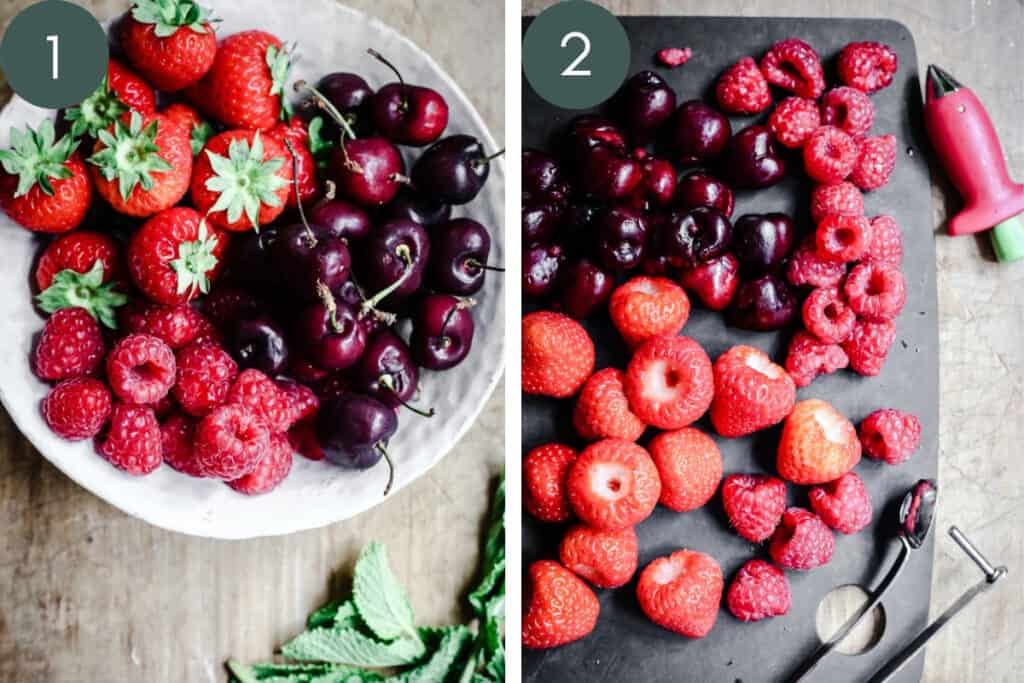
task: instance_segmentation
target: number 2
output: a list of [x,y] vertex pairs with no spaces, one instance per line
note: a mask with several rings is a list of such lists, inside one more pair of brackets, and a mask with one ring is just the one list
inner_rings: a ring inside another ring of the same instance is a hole
[[588,77],[592,75],[591,70],[587,69],[581,70],[577,68],[588,56],[591,48],[590,40],[586,35],[578,31],[572,31],[564,36],[561,42],[561,47],[566,48],[570,40],[576,39],[582,42],[583,48],[577,57],[559,74],[562,76],[579,77],[578,76]]
[[51,76],[52,80],[58,80],[59,78],[58,56],[59,52],[59,35],[46,35],[46,41],[52,43],[52,69]]

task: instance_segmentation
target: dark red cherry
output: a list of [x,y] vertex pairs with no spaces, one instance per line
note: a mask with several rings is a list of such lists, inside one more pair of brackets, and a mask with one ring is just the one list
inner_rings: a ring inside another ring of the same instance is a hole
[[309,212],[309,220],[312,224],[321,226],[333,237],[348,240],[358,240],[368,235],[372,227],[370,217],[364,209],[350,202],[334,198],[325,198],[316,204]]
[[241,369],[254,368],[269,376],[274,376],[285,371],[289,363],[289,347],[282,329],[272,318],[266,315],[259,315],[252,317],[244,318],[236,322],[229,333],[227,341],[228,350]]
[[436,142],[423,152],[414,164],[411,173],[412,183],[418,192],[450,205],[466,204],[477,196],[488,177],[491,161],[502,154],[503,150],[490,155],[486,153],[480,141],[470,135],[452,135]]
[[344,468],[367,469],[377,464],[383,456],[389,468],[388,480],[384,490],[384,496],[390,491],[394,477],[394,465],[386,450],[387,443],[397,430],[398,420],[395,412],[380,401],[370,396],[349,391],[339,391],[336,396],[323,401],[318,414],[316,434],[318,442],[329,461]]
[[367,340],[365,350],[353,370],[353,379],[355,387],[395,409],[403,405],[411,409],[408,403],[414,396],[418,383],[418,369],[405,342],[389,328],[381,328],[370,334]]
[[563,205],[552,202],[543,202],[535,205],[524,205],[521,212],[522,230],[522,243],[526,246],[550,240],[558,228],[563,212]]
[[430,245],[426,230],[421,226],[409,220],[394,220],[377,228],[360,244],[359,281],[366,290],[368,306],[374,306],[391,297],[406,297],[419,290],[430,255]]
[[769,213],[767,214],[748,214],[740,217],[734,224],[733,250],[742,267],[749,273],[759,274],[771,271],[780,265],[792,250],[795,238],[795,228],[792,219],[784,213]]
[[587,194],[602,200],[613,201],[627,198],[640,184],[643,178],[643,171],[639,162],[626,154],[608,145],[597,145],[589,150],[583,159],[579,169],[581,188]]
[[458,218],[434,227],[431,233],[431,250],[428,268],[428,279],[431,286],[440,292],[461,296],[466,296],[476,293],[483,286],[486,271],[494,268],[488,265],[491,241],[488,230],[477,221],[466,218]]
[[[354,73],[340,72],[326,74],[318,83],[317,88],[326,98],[343,116],[357,134],[368,132],[371,125],[366,110],[366,105],[373,94],[373,90],[362,77]],[[339,131],[333,121],[328,119],[331,130],[330,138],[335,139]]]
[[665,247],[670,263],[676,268],[691,268],[722,254],[729,248],[732,236],[732,227],[727,218],[717,210],[705,207],[699,207],[688,211],[673,211],[666,220],[664,233]]
[[676,173],[674,168],[668,161],[649,156],[641,161],[643,176],[641,187],[644,197],[652,204],[658,206],[667,206],[672,200],[676,190]]
[[690,100],[682,104],[676,111],[668,125],[669,138],[676,152],[678,162],[685,166],[706,164],[718,158],[726,146],[732,131],[728,118],[713,108],[699,100]]
[[730,219],[734,208],[734,197],[731,189],[722,181],[702,171],[694,171],[678,179],[674,201],[675,205],[685,210],[703,206],[715,209]]
[[272,250],[272,264],[281,278],[282,285],[303,301],[317,301],[320,297],[319,291],[322,286],[334,292],[350,277],[351,259],[345,240],[330,235],[326,228],[319,225],[307,226],[299,223],[290,225],[281,230]]
[[737,133],[731,140],[722,159],[723,168],[735,187],[750,189],[763,188],[773,185],[781,180],[785,171],[785,161],[778,153],[768,128],[759,124],[754,124]]
[[376,207],[390,202],[397,194],[406,180],[404,173],[404,163],[400,154],[394,145],[382,137],[372,137],[352,140],[346,140],[333,151],[330,161],[330,174],[337,186],[339,195],[350,200],[363,207]]
[[524,204],[529,203],[551,202],[560,203],[567,199],[570,189],[568,179],[559,162],[553,157],[541,151],[531,149],[527,149],[522,152],[521,158],[522,170],[522,200]]
[[576,163],[582,163],[594,147],[601,146],[609,147],[623,155],[628,153],[625,137],[621,130],[610,121],[602,117],[594,115],[583,115],[575,119],[570,123],[566,137],[566,155]]
[[607,210],[599,220],[596,250],[599,263],[607,269],[623,271],[632,269],[640,264],[647,238],[647,224],[641,212],[631,207],[619,206]]
[[451,206],[416,192],[406,187],[388,204],[384,207],[381,213],[384,221],[399,219],[409,220],[429,228],[449,220],[451,216]]
[[731,325],[746,329],[761,331],[777,330],[785,326],[797,316],[798,308],[798,301],[784,281],[773,275],[765,275],[757,279],[741,283],[729,308],[727,319]]
[[676,104],[676,95],[662,77],[651,71],[642,71],[628,78],[613,99],[612,106],[618,120],[636,143],[643,144],[653,139],[658,128],[671,116]]
[[441,294],[432,294],[425,297],[421,303],[413,322],[413,329],[410,339],[410,348],[414,359],[421,367],[437,371],[449,369],[461,363],[470,351],[473,339],[474,327],[473,319],[469,309],[472,303],[468,300]]
[[739,263],[732,253],[727,252],[680,273],[680,284],[699,299],[706,308],[716,311],[724,310],[731,302],[739,284]]
[[356,363],[362,354],[366,345],[366,333],[359,320],[359,310],[347,302],[331,298],[328,291],[325,295],[325,300],[309,305],[299,314],[296,324],[297,335],[302,341],[306,357],[318,367],[330,371],[342,370],[350,367]]
[[648,227],[648,240],[644,250],[640,268],[645,274],[653,276],[666,276],[673,269],[669,258],[666,237],[666,232],[669,214],[659,212],[647,214],[646,218]]
[[582,258],[564,269],[559,284],[559,302],[562,310],[565,314],[577,319],[585,319],[605,305],[609,299],[615,285],[615,280],[612,274],[586,258]]
[[558,229],[559,239],[568,252],[577,253],[589,248],[596,232],[598,220],[605,210],[598,204],[579,201],[573,201],[568,204],[563,212],[560,224]]
[[546,296],[553,288],[557,279],[560,267],[564,259],[561,247],[553,244],[537,244],[523,251],[522,262],[523,275],[522,287],[523,295],[537,298]]
[[426,87],[406,84],[400,72],[387,60],[371,48],[368,53],[389,67],[397,76],[398,82],[384,85],[370,98],[368,108],[370,117],[377,131],[387,139],[397,144],[416,146],[423,146],[438,139],[447,126],[449,113],[447,103],[437,91]]

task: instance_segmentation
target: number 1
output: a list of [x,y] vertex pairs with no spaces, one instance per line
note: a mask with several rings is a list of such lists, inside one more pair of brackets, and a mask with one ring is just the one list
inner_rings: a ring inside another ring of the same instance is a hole
[[52,69],[51,76],[52,80],[58,80],[59,78],[58,58],[59,50],[59,35],[46,35],[46,41],[52,43]]
[[590,69],[578,69],[577,67],[586,59],[589,54],[591,47],[589,38],[584,34],[578,31],[572,31],[564,36],[561,42],[561,47],[566,48],[570,40],[575,39],[579,40],[582,44],[583,48],[579,55],[561,72],[560,76],[579,76],[588,77],[592,75]]

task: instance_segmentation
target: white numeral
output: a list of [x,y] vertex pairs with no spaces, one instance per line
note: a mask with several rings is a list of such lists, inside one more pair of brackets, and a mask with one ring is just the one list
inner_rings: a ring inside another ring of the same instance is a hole
[[590,40],[586,35],[578,31],[573,31],[565,35],[561,42],[561,47],[566,48],[570,40],[576,39],[582,42],[583,48],[577,57],[566,68],[560,75],[564,76],[579,77],[579,76],[588,77],[592,75],[591,70],[587,69],[580,70],[576,68],[588,57],[591,47]]
[[51,76],[53,80],[58,80],[59,78],[58,56],[59,52],[59,35],[46,35],[46,41],[52,43],[52,69]]

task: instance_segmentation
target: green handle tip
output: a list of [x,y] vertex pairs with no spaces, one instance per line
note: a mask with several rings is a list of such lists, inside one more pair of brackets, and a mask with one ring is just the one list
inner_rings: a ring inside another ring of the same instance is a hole
[[990,232],[990,239],[997,258],[999,262],[1011,262],[1024,258],[1024,214],[1018,214],[994,226]]

